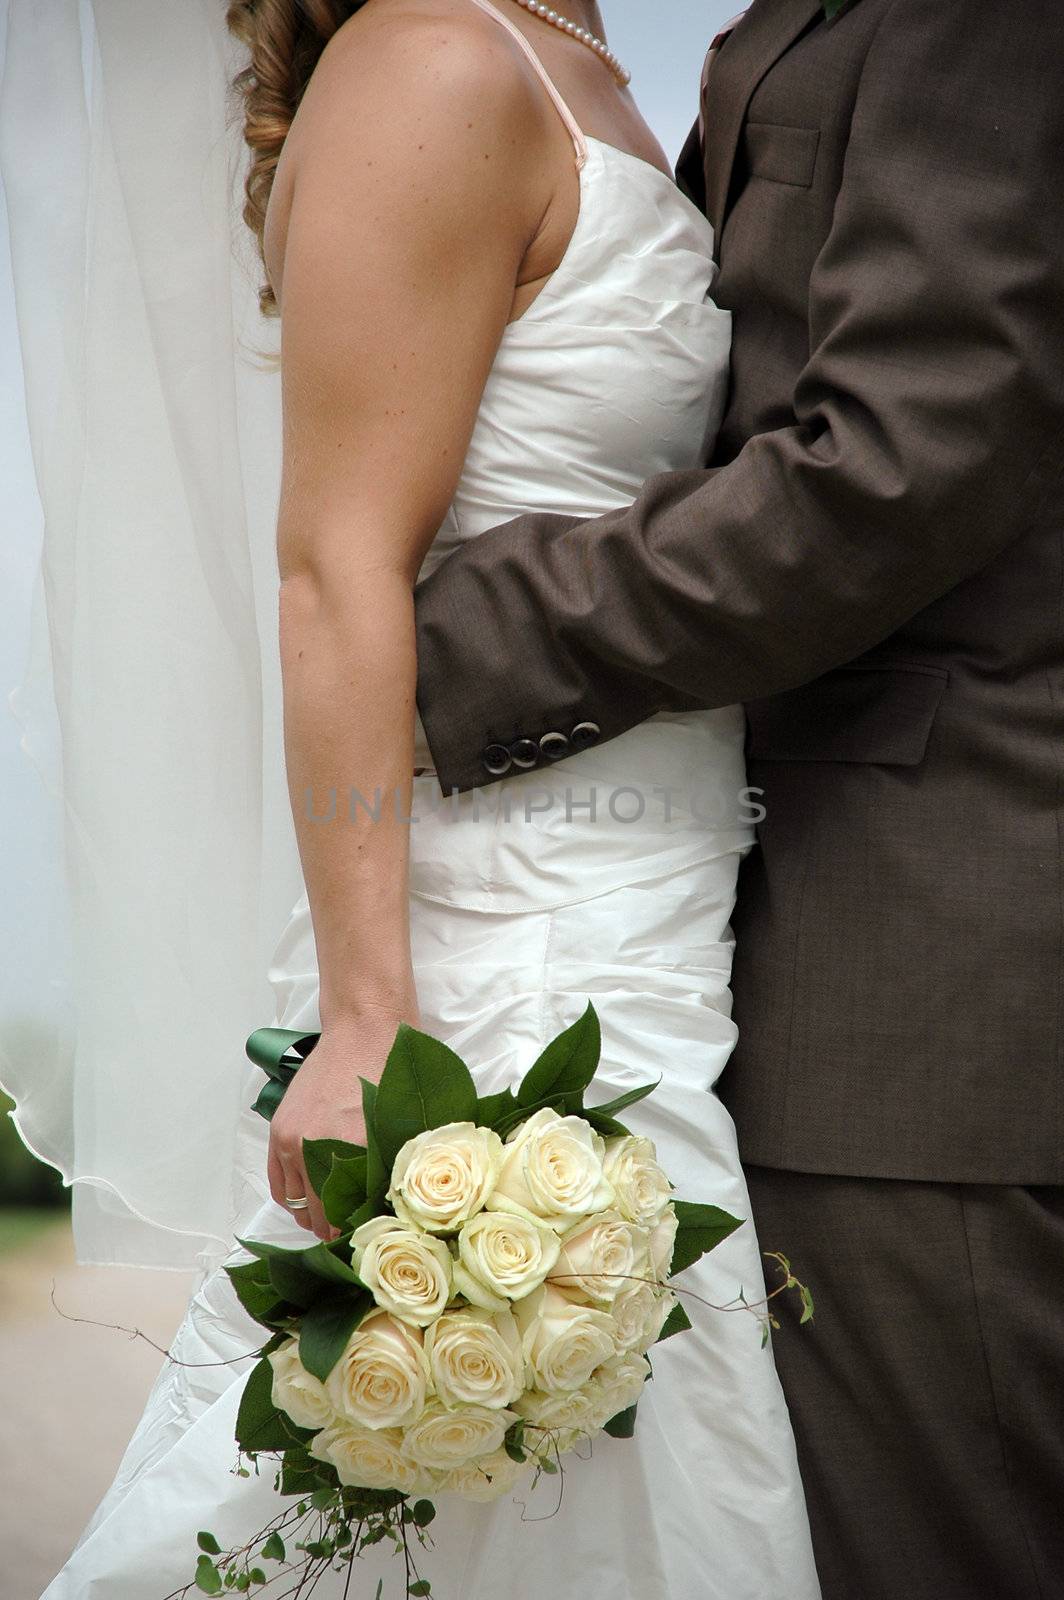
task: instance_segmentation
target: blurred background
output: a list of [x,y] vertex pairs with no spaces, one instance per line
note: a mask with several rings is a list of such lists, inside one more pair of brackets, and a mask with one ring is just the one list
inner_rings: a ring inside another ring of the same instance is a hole
[[[191,1273],[75,1266],[69,1226],[69,1194],[58,1173],[27,1151],[9,1114],[11,1102],[0,1090],[0,1371],[4,1376],[4,1404],[0,1411],[0,1527],[6,1600],[35,1600],[63,1561],[107,1486],[163,1357],[129,1330],[138,1329],[164,1349],[179,1322],[192,1284]],[[50,843],[56,832],[48,795],[19,746],[19,727],[8,711],[8,695],[22,680],[42,526],[27,433],[10,267],[6,209],[0,189],[0,481],[4,486],[5,514],[0,547],[0,591],[5,601],[5,626],[0,632],[0,1035],[8,1051],[32,1060],[36,1040],[65,1022],[49,1007],[47,972],[31,996],[11,992],[4,982],[3,950],[44,944],[45,878],[57,869]],[[704,52],[714,32],[739,8],[739,0],[668,0],[652,8],[638,0],[603,0],[611,47],[633,72],[633,90],[671,158],[677,155],[697,111],[698,83]],[[0,71],[3,57],[10,0],[0,0]]]

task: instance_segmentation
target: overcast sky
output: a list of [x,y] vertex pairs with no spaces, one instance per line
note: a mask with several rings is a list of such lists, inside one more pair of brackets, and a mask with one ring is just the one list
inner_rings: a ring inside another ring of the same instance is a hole
[[676,158],[697,112],[700,75],[707,46],[721,25],[742,9],[747,0],[600,0],[611,47],[633,74],[632,90],[671,158]]
[[[4,625],[0,632],[0,882],[0,955],[16,939],[34,938],[34,854],[43,849],[48,832],[38,780],[18,747],[18,728],[7,707],[8,693],[21,679],[26,640],[29,601],[41,530],[25,425],[11,283],[6,221],[0,192],[0,483],[4,485],[5,519],[0,535],[0,591],[4,608]],[[601,0],[611,46],[633,74],[632,89],[670,157],[676,157],[697,111],[698,85],[705,49],[719,26],[741,6],[737,0]],[[7,0],[0,0],[0,58],[6,30]],[[5,998],[0,980],[0,1007]]]

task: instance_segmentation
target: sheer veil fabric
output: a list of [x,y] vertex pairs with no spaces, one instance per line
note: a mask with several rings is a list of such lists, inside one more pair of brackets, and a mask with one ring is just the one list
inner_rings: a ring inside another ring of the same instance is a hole
[[0,118],[0,169],[5,187],[30,438],[44,528],[28,664],[9,701],[55,822],[54,857],[40,868],[62,886],[46,918],[53,931],[44,963],[15,948],[5,978],[26,1009],[44,995],[47,1026],[0,1037],[0,1073],[24,1140],[72,1184],[79,1261],[178,1267],[208,1264],[228,1249],[234,1216],[246,1205],[234,1153],[254,1074],[242,1057],[243,1038],[274,1015],[267,960],[302,883],[283,770],[276,620],[275,519],[280,467],[279,325],[258,313],[259,262],[239,214],[245,157],[231,77],[242,62],[219,0],[10,0]]

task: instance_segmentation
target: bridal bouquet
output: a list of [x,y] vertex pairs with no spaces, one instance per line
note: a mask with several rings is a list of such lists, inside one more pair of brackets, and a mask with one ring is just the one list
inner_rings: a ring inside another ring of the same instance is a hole
[[[655,1089],[644,1084],[603,1105],[584,1104],[599,1062],[600,1025],[591,1005],[581,1019],[551,1042],[516,1088],[480,1097],[466,1064],[440,1040],[401,1026],[378,1085],[363,1080],[366,1147],[328,1140],[304,1143],[306,1173],[339,1237],[300,1250],[242,1239],[250,1260],[226,1269],[243,1306],[271,1334],[246,1384],[235,1430],[245,1476],[263,1455],[278,1458],[276,1485],[288,1505],[245,1549],[223,1553],[215,1536],[203,1531],[194,1583],[203,1593],[243,1592],[267,1582],[266,1565],[285,1562],[307,1582],[331,1565],[341,1570],[368,1545],[390,1539],[404,1558],[408,1595],[431,1594],[413,1559],[442,1495],[485,1502],[560,1470],[564,1456],[599,1431],[628,1438],[650,1366],[650,1346],[692,1326],[668,1280],[725,1239],[740,1222],[715,1206],[678,1201],[649,1139],[632,1133],[616,1116]],[[248,1039],[248,1053],[269,1075],[255,1109],[270,1118],[290,1078],[320,1036],[263,1028]]]

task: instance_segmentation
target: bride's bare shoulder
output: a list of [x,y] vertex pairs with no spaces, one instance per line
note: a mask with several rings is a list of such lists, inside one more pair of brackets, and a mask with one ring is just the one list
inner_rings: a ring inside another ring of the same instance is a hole
[[279,299],[294,226],[311,256],[334,248],[349,253],[362,247],[368,230],[379,236],[384,216],[407,238],[445,251],[456,227],[470,231],[504,263],[519,263],[551,202],[553,176],[540,154],[543,129],[555,136],[549,105],[509,34],[469,0],[369,0],[330,37],[311,73],[282,148],[267,212],[265,242],[271,280]]
[[290,133],[305,141],[383,113],[398,131],[421,121],[438,134],[473,111],[479,125],[497,133],[524,133],[543,116],[542,96],[509,34],[469,0],[367,0],[329,39],[309,81]]

